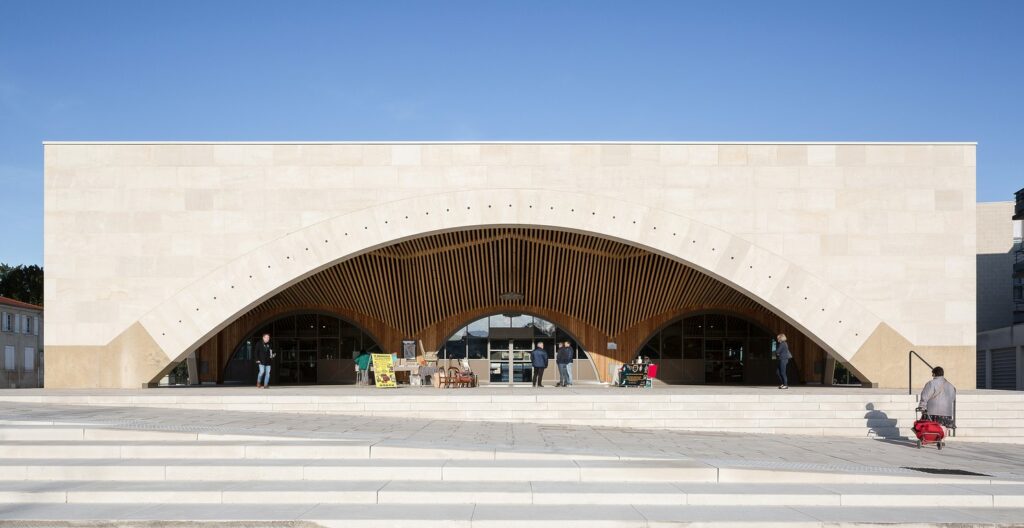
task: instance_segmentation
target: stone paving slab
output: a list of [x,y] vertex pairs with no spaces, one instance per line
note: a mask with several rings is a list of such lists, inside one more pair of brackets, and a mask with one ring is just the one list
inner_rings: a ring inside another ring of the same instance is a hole
[[563,504],[567,502],[571,504],[607,505],[611,501],[621,504],[686,504],[686,495],[676,484],[664,482],[632,482],[628,483],[608,482],[531,482],[533,497],[532,504]]
[[489,503],[510,505],[532,503],[533,485],[528,481],[492,482],[464,481],[448,481],[425,484],[421,482],[407,481],[391,481],[378,492],[378,502],[382,504],[484,504]]

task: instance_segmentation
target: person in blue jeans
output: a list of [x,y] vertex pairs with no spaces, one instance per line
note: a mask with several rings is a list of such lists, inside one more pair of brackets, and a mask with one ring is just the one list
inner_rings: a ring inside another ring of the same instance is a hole
[[258,365],[257,388],[267,388],[269,385],[272,362],[275,355],[270,344],[270,333],[265,333],[262,337],[262,341],[256,345],[254,356]]
[[777,337],[778,345],[776,353],[778,364],[777,371],[777,375],[781,383],[778,389],[789,389],[788,385],[787,370],[788,362],[792,359],[792,355],[788,347],[786,335],[780,333]]
[[569,386],[573,385],[573,367],[575,352],[571,345],[569,341],[564,342],[564,348],[568,349],[569,355],[569,360],[566,367],[566,375]]
[[535,349],[530,353],[533,370],[533,387],[543,387],[542,381],[543,379],[544,371],[548,365],[548,355],[546,350],[544,350],[544,342],[537,342]]
[[563,343],[559,343],[556,353],[556,362],[559,372],[560,380],[556,387],[567,387],[572,384],[569,372],[572,361],[572,349],[569,347],[567,341]]

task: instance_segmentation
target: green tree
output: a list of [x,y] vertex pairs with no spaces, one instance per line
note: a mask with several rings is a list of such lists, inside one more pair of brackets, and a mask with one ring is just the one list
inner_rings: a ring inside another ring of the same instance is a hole
[[43,268],[37,265],[26,265],[11,266],[0,262],[0,295],[20,301],[39,305],[43,305]]

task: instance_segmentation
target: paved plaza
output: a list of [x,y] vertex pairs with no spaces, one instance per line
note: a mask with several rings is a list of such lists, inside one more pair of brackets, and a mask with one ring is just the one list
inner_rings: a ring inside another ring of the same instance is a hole
[[[559,454],[571,459],[583,456],[689,459],[718,467],[756,467],[803,471],[901,472],[903,467],[922,467],[966,470],[1024,482],[1024,450],[1019,445],[958,442],[952,437],[944,450],[918,448],[910,439],[858,439],[809,436],[691,432],[667,430],[474,421],[430,420],[369,416],[269,413],[129,407],[82,406],[0,402],[0,413],[7,423],[32,424],[74,424],[137,429],[239,435],[263,435],[310,439],[357,440],[375,446],[400,446],[426,450],[465,451],[467,459],[475,452],[502,452],[542,455]],[[293,393],[301,389],[282,389]]]
[[[442,410],[463,405],[535,405],[541,402],[565,405],[604,398],[618,400],[623,414],[665,400],[680,408],[723,405],[740,393],[776,414],[769,400],[781,397],[767,389],[665,388],[647,391],[582,386],[572,389],[497,388],[451,391],[411,388],[385,392],[371,388],[288,387],[265,390],[243,387],[89,391],[22,391],[3,393],[0,410],[0,526],[161,526],[207,522],[232,526],[413,526],[417,527],[592,526],[643,528],[658,526],[850,526],[915,523],[920,526],[1013,526],[1024,518],[1024,451],[1017,445],[950,439],[945,449],[918,448],[909,439],[696,431],[652,428],[377,415],[360,403],[375,396],[393,406],[410,399],[431,401]],[[903,403],[908,395],[890,391],[801,388],[784,396],[808,408],[808,399],[825,397],[819,405],[837,405],[847,398]],[[307,410],[313,399],[354,407],[348,414]],[[239,403],[280,407],[257,411],[226,408]]]

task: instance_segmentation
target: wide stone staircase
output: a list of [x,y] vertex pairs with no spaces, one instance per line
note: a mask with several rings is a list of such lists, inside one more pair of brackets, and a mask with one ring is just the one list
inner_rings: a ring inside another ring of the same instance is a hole
[[[491,388],[440,391],[430,388],[406,388],[393,392],[343,389],[320,391],[312,389],[281,389],[243,394],[218,388],[93,394],[63,394],[52,391],[11,391],[0,394],[0,402],[87,406],[99,406],[366,416],[389,418],[550,424],[678,430],[847,437],[912,438],[917,397],[900,391],[808,388],[790,390],[689,388],[685,391],[597,387],[566,391],[552,388],[541,392]],[[956,439],[962,442],[1024,443],[1024,392],[1000,391],[963,391],[958,397]]]
[[861,523],[976,526],[1010,525],[1024,521],[1024,480],[996,475],[935,474],[904,468],[833,468],[829,470],[716,464],[679,457],[647,457],[566,449],[541,452],[527,450],[471,449],[273,435],[239,435],[8,421],[0,425],[0,525],[80,526],[80,522],[137,526],[175,521],[211,521],[284,526],[407,526],[562,526],[853,526]]

